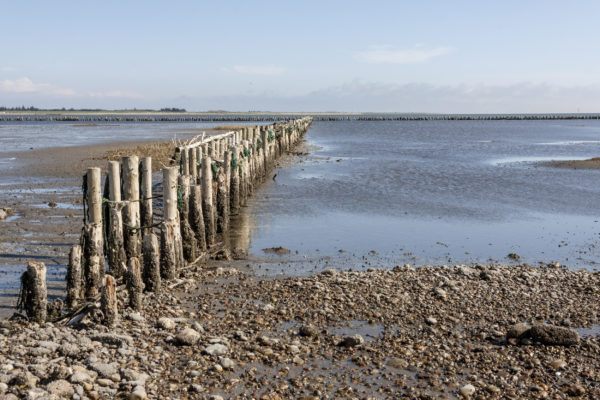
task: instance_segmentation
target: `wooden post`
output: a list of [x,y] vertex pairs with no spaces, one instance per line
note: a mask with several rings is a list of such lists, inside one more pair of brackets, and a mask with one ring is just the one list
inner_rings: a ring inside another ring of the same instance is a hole
[[226,184],[226,173],[222,169],[218,172],[217,179],[217,189],[218,193],[217,200],[217,232],[221,233],[225,233],[228,229],[229,223],[229,201]]
[[82,250],[80,245],[75,245],[71,247],[69,255],[69,265],[68,265],[66,278],[67,282],[67,289],[66,304],[67,308],[71,309],[77,306],[82,297],[82,281],[83,277],[81,260]]
[[85,264],[84,276],[85,276],[86,297],[98,297],[105,271],[104,248],[104,242],[102,224],[102,206],[100,168],[88,168],[87,173],[87,196],[89,223],[84,229],[85,245],[83,249]]
[[123,226],[122,209],[124,205],[121,198],[120,164],[116,161],[109,161],[108,167],[109,185],[109,214],[110,220],[106,222],[109,223],[108,237],[107,238],[109,242],[107,248],[108,252],[107,256],[110,273],[116,278],[122,277],[126,266],[126,255],[124,245]]
[[200,184],[201,182],[201,168],[199,168],[199,165],[201,161],[202,157],[202,148],[203,147],[199,146],[195,148],[196,156],[196,165],[195,163],[196,178],[193,184]]
[[125,201],[125,206],[123,210],[124,234],[125,249],[127,258],[138,257],[141,255],[141,245],[140,216],[139,189],[139,164],[137,155],[128,157],[123,157],[122,161],[123,175],[123,197]]
[[141,167],[142,181],[141,194],[142,198],[141,205],[141,220],[140,225],[142,227],[142,237],[152,232],[153,217],[152,188],[152,157],[144,157],[141,161]]
[[131,308],[137,311],[142,310],[142,293],[144,286],[141,273],[141,269],[139,260],[135,257],[128,260],[128,274],[127,285],[129,296],[129,304]]
[[22,277],[22,296],[20,300],[21,304],[25,310],[26,314],[30,321],[40,323],[45,323],[47,315],[47,297],[46,274],[46,268],[43,262],[29,262],[27,268]]
[[160,269],[160,257],[158,239],[153,233],[148,233],[143,240],[143,260],[144,264],[143,273],[143,279],[146,291],[151,291],[157,293],[160,291],[161,282]]
[[237,214],[240,206],[240,169],[241,161],[239,155],[238,146],[231,146],[230,150],[232,154],[232,167],[231,171],[230,192],[230,210],[232,214]]
[[262,126],[261,128],[261,141],[262,141],[261,145],[262,161],[261,159],[262,168],[261,175],[265,177],[267,177],[266,176],[268,172],[268,133],[266,129],[262,129]]
[[193,231],[189,222],[190,188],[190,176],[179,176],[178,180],[179,188],[181,194],[180,207],[180,224],[184,258],[189,262],[195,260],[197,256],[197,244],[194,232]]
[[116,294],[116,286],[115,279],[110,275],[106,275],[105,284],[102,290],[101,301],[101,309],[104,315],[104,324],[110,328],[114,328],[117,324],[119,319],[118,306],[118,302]]
[[189,163],[189,167],[191,178],[191,184],[195,184],[197,179],[197,171],[198,173],[197,164],[197,159],[196,155],[197,151],[197,148],[192,148],[190,149],[189,150],[189,158],[190,162]]
[[200,185],[191,185],[190,204],[190,223],[195,235],[198,248],[202,251],[207,251],[206,236],[202,206],[202,193]]
[[179,222],[179,217],[177,207],[178,202],[177,189],[177,168],[163,168],[163,190],[164,212],[164,220],[161,226],[161,258],[160,262],[161,276],[166,279],[174,279],[177,275],[181,266],[183,265],[183,253]]
[[203,212],[207,246],[213,244],[215,241],[215,225],[214,216],[213,193],[212,180],[213,182],[212,171],[212,162],[211,158],[207,156],[202,160],[202,186],[203,208]]
[[189,155],[188,150],[186,147],[182,147],[180,152],[181,156],[180,173],[180,174],[184,175],[188,175],[189,173]]

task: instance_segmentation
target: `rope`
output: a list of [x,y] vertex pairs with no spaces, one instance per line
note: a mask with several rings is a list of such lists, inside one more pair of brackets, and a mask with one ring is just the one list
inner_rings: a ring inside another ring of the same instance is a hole
[[213,175],[214,178],[217,174],[218,172],[218,170],[216,162],[214,162],[211,164]]
[[132,200],[120,201],[114,201],[110,200],[106,197],[102,197],[102,203],[104,204],[106,203],[110,205],[114,205],[120,203],[136,202],[140,202],[148,200],[151,200],[164,197],[162,196],[164,195],[158,195],[150,197],[149,197]]
[[150,225],[144,226],[135,226],[125,225],[124,223],[125,228],[126,228],[134,233],[140,230],[148,229],[156,227],[161,225],[162,223],[163,222],[158,222]]

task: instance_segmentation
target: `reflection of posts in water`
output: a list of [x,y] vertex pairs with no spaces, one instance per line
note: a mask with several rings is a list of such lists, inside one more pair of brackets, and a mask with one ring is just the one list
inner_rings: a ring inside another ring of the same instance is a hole
[[225,245],[231,249],[235,249],[237,248],[247,250],[250,248],[251,236],[256,228],[256,224],[255,217],[251,215],[250,208],[244,208],[233,218],[231,218],[229,230],[225,236]]

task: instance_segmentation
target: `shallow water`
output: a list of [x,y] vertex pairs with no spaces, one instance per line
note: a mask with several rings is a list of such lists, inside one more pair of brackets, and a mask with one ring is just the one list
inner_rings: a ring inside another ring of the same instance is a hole
[[[600,121],[389,121],[383,122],[343,121],[339,122],[314,122],[306,137],[312,154],[300,163],[278,170],[275,182],[270,179],[249,202],[246,215],[240,216],[238,222],[245,233],[236,233],[233,239],[239,246],[249,248],[251,256],[276,261],[268,267],[271,273],[303,273],[328,267],[365,268],[371,266],[391,267],[407,262],[416,265],[487,262],[512,262],[505,257],[510,253],[517,253],[523,262],[531,263],[556,261],[574,268],[594,269],[600,257],[597,247],[600,230],[599,216],[600,170],[573,170],[541,166],[537,161],[592,158],[600,155]],[[280,246],[293,250],[290,255],[277,256],[265,255],[261,249]]]

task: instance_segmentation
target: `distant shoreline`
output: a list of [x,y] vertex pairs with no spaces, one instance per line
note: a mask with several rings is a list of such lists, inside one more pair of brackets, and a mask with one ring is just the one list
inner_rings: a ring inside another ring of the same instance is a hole
[[294,118],[298,116],[310,116],[317,121],[337,121],[346,120],[369,121],[450,121],[521,120],[600,120],[600,113],[558,113],[532,114],[528,113],[518,114],[451,114],[419,113],[327,112],[246,112],[213,111],[199,112],[189,112],[120,110],[116,111],[103,110],[95,111],[75,111],[40,110],[36,111],[0,111],[0,122],[42,122],[46,121],[61,122],[206,122],[227,122],[276,121]]

